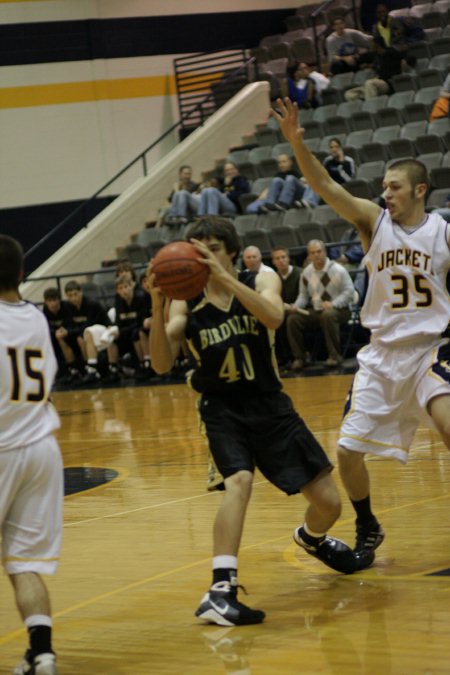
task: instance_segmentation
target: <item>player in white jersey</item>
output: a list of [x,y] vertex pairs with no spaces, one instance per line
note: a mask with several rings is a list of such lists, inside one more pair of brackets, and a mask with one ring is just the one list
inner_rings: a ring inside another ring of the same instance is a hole
[[373,550],[383,542],[384,532],[371,509],[369,476],[364,459],[366,453],[393,457],[405,463],[418,424],[422,420],[439,432],[446,446],[450,449],[450,344],[442,335],[450,320],[450,306],[446,285],[446,274],[450,267],[449,224],[437,214],[425,214],[425,203],[429,182],[425,166],[417,160],[400,160],[391,165],[385,175],[383,184],[386,209],[371,201],[354,197],[330,177],[304,143],[302,130],[299,126],[297,106],[286,100],[277,102],[278,110],[273,113],[278,120],[286,140],[291,143],[298,164],[309,184],[340,216],[354,224],[359,232],[365,254],[363,261],[369,273],[368,289],[361,315],[363,324],[372,331],[370,344],[358,353],[359,370],[355,376],[346,405],[339,441],[338,456],[341,477],[356,513],[356,551]]
[[57,675],[56,661],[51,642],[52,622],[49,596],[41,575],[55,573],[60,550],[63,494],[62,461],[58,445],[53,433],[59,426],[59,418],[48,398],[57,368],[47,322],[43,314],[33,305],[22,300],[18,292],[19,282],[22,276],[23,254],[20,244],[14,239],[0,234],[0,516],[2,563],[12,583],[18,608],[29,634],[29,647],[22,662],[14,671],[14,675]]

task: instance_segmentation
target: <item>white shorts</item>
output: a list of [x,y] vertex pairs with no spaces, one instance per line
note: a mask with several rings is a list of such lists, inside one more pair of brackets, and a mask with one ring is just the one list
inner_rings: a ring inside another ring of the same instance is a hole
[[61,456],[58,444],[53,435],[49,435],[35,443],[7,451],[0,452],[0,518],[2,541],[2,562],[7,573],[12,574],[31,572],[42,574],[53,574],[56,570],[60,551],[62,528],[63,492],[63,469]]
[[418,424],[422,423],[435,429],[433,422],[427,411],[427,405],[433,397],[444,394],[450,395],[450,347],[448,339],[440,339],[432,346],[424,343],[386,348],[371,344],[361,350],[358,354],[359,369],[355,375],[346,404],[338,444],[348,450],[396,458],[405,464]]

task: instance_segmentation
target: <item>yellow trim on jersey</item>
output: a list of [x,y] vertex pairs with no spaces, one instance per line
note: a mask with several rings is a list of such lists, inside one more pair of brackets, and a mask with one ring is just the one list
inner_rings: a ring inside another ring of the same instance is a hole
[[405,448],[396,445],[392,443],[386,443],[378,441],[365,439],[352,435],[347,433],[347,434],[340,436],[340,440],[341,439],[349,438],[364,443],[383,447],[390,448],[398,449],[408,454],[409,448]]
[[169,75],[156,76],[75,82],[0,88],[0,109],[5,109],[40,106],[57,105],[72,103],[91,102],[102,100],[111,100],[150,97],[159,97],[167,95],[175,95],[176,89],[174,76]]

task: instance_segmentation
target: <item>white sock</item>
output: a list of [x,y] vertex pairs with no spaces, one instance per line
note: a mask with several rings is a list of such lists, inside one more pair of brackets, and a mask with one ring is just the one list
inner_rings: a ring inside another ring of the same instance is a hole
[[233,569],[237,570],[238,565],[238,561],[236,556],[226,555],[221,555],[217,556],[214,556],[212,562],[212,569]]
[[52,627],[52,617],[45,615],[31,615],[24,620],[24,624],[28,629],[37,626],[43,626]]

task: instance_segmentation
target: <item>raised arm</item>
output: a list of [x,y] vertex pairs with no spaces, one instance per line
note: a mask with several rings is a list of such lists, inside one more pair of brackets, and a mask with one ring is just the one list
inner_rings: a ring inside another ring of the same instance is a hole
[[296,160],[302,172],[312,189],[343,218],[354,224],[360,234],[363,247],[366,251],[370,243],[373,228],[381,212],[381,208],[373,202],[368,200],[354,197],[340,185],[332,179],[325,169],[309,150],[303,139],[303,131],[298,124],[298,107],[288,99],[282,100],[278,98],[277,105],[278,111],[271,111],[272,115],[277,119],[283,134],[286,139],[292,146]]

